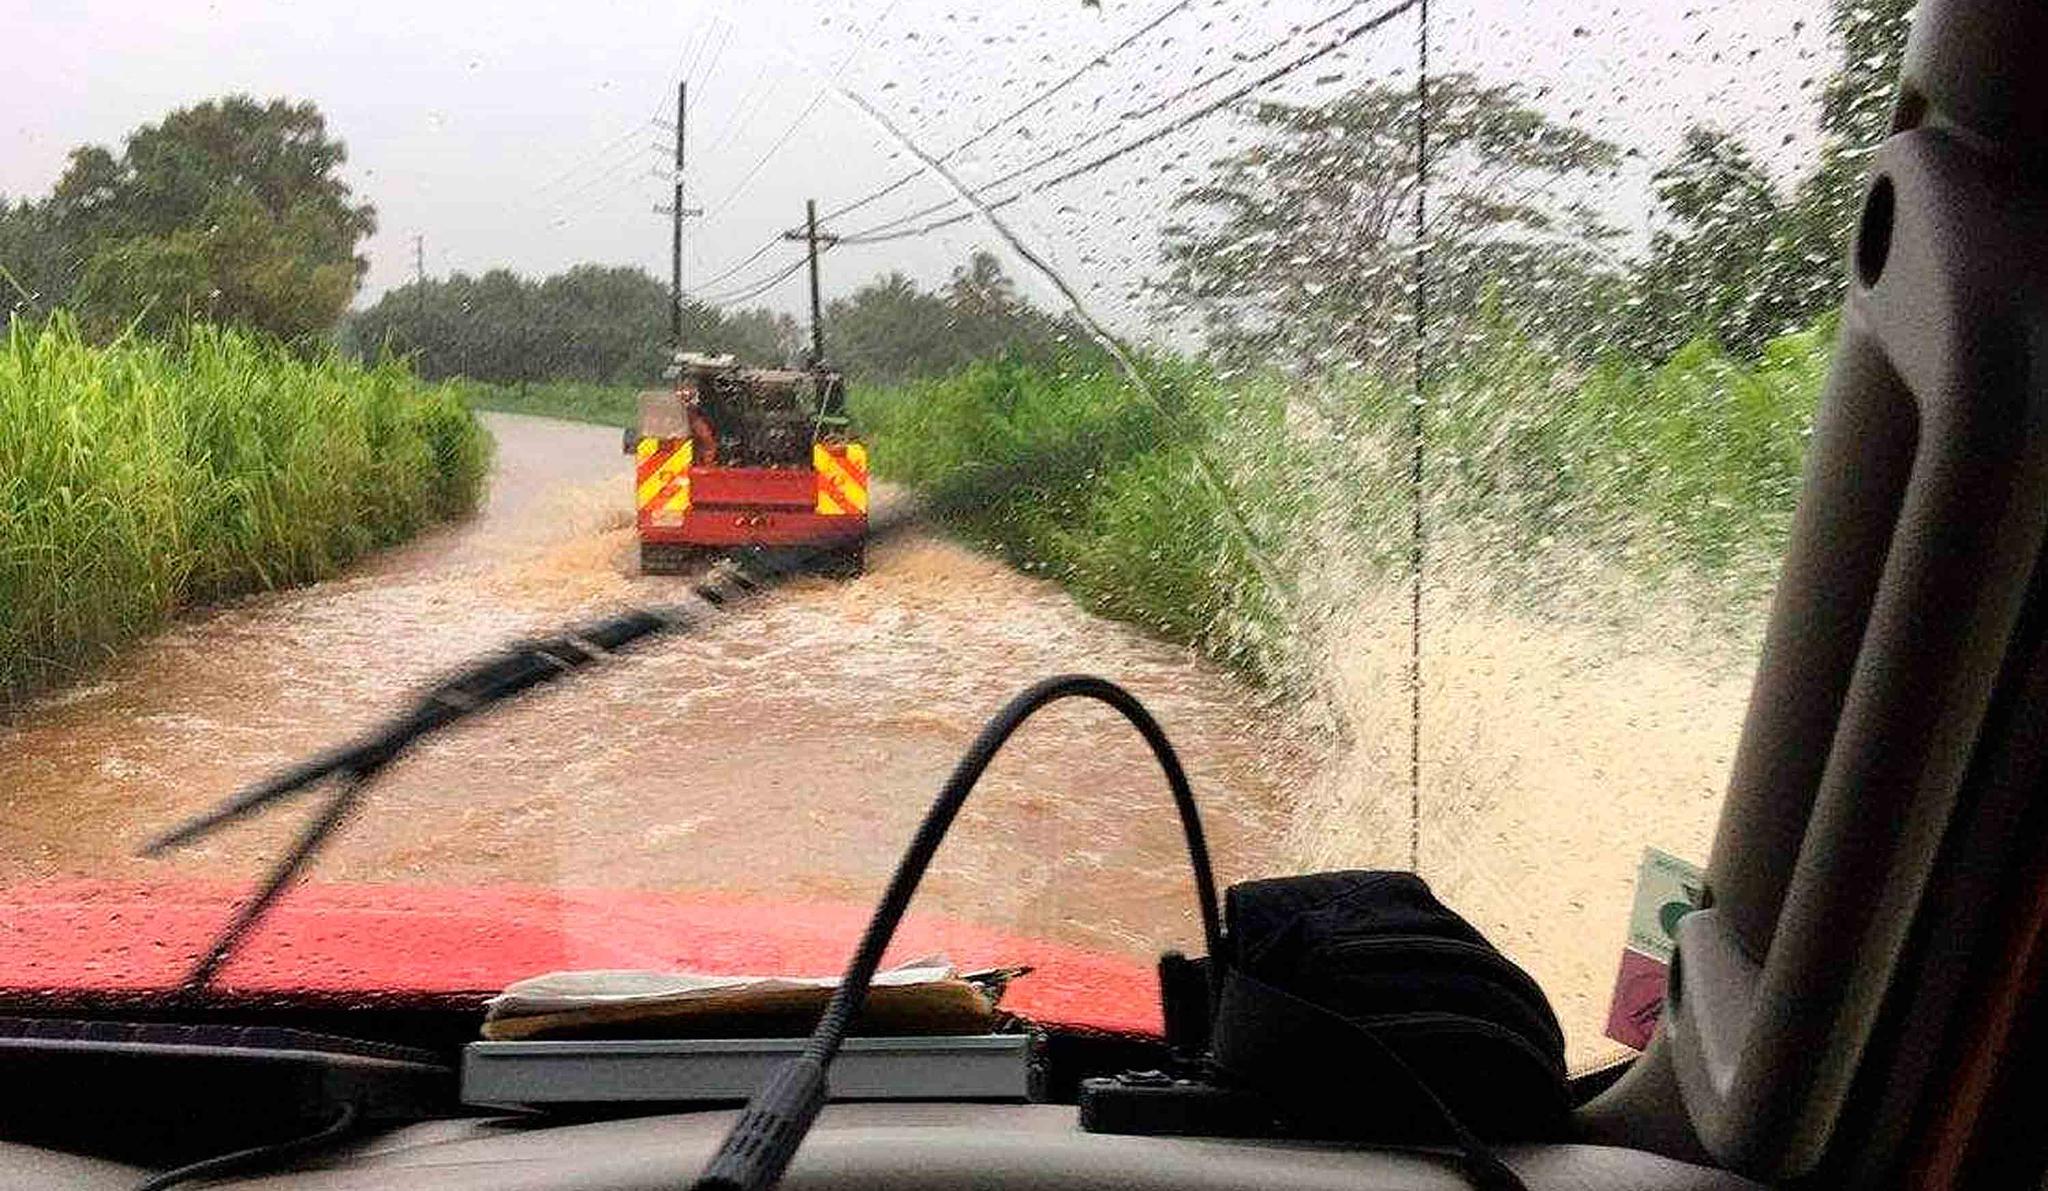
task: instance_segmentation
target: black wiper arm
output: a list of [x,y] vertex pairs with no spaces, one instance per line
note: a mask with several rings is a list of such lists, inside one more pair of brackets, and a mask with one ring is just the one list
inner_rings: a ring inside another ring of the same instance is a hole
[[[332,835],[354,811],[368,778],[349,772],[319,814],[301,832],[285,856],[267,874],[255,894],[245,901],[232,920],[218,933],[182,983],[181,991],[189,995],[204,989]],[[206,827],[187,832],[184,838],[192,838],[212,828]],[[217,824],[235,816],[216,817]],[[159,841],[152,848],[167,846]]]
[[[555,636],[520,642],[470,665],[422,694],[411,709],[352,744],[323,752],[245,789],[218,806],[180,824],[149,841],[140,852],[149,857],[191,842],[332,778],[339,787],[190,971],[182,987],[189,994],[205,987],[354,810],[370,780],[420,738],[506,700],[553,681],[661,633],[687,631],[809,569],[827,549],[797,550],[779,559],[759,556],[719,565],[708,579],[691,586],[691,601],[624,612]],[[868,543],[884,541],[912,526],[915,516],[908,512],[875,517],[869,524]]]

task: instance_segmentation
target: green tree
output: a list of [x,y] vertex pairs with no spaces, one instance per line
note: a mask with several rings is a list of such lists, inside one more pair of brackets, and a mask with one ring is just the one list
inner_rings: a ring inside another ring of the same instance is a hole
[[826,310],[829,354],[848,374],[865,382],[890,383],[946,371],[961,358],[953,348],[949,327],[950,312],[943,297],[923,290],[905,274],[894,271],[857,289],[851,296],[831,301]]
[[1699,126],[1689,130],[1678,153],[1656,176],[1663,221],[1637,279],[1631,346],[1660,358],[1694,337],[1711,337],[1739,353],[1755,352],[1770,338],[1807,326],[1841,300],[1844,255],[1861,203],[1871,155],[1887,133],[1914,0],[1833,0],[1830,12],[1831,29],[1840,44],[1841,61],[1824,88],[1820,116],[1820,143],[1814,168],[1788,188],[1774,182],[1741,144],[1723,132]]
[[15,202],[0,194],[0,309],[7,316],[0,319],[0,331],[13,316],[46,314],[60,304],[75,281],[74,257],[48,204],[25,199]]
[[702,303],[686,303],[684,314],[685,343],[710,343],[718,352],[729,352],[743,360],[772,364],[786,361],[796,354],[803,339],[803,330],[792,316],[764,308],[721,310]]
[[289,340],[304,340],[331,331],[353,295],[367,264],[356,248],[376,227],[372,207],[357,202],[339,173],[347,152],[313,104],[235,96],[183,108],[129,135],[119,156],[98,145],[78,148],[45,205],[55,239],[70,250],[78,268],[57,285],[93,324],[106,328],[140,318],[148,325],[194,317],[249,326]]
[[1835,301],[1839,288],[1833,272],[1809,262],[1796,199],[1785,197],[1739,139],[1697,125],[1686,132],[1680,154],[1653,176],[1665,224],[1652,234],[1647,261],[1638,275],[1629,347],[1660,359],[1694,338],[1712,338],[1739,352],[1752,352],[1772,338],[1806,326],[1818,310]]
[[1485,84],[1468,74],[1450,74],[1431,81],[1428,242],[1415,242],[1417,94],[1409,87],[1369,86],[1316,106],[1266,101],[1249,110],[1255,144],[1212,163],[1208,177],[1176,200],[1191,216],[1165,228],[1162,313],[1199,318],[1219,355],[1283,359],[1308,367],[1363,364],[1391,372],[1404,368],[1418,249],[1428,255],[1434,309],[1447,346],[1458,343],[1457,320],[1489,303],[1506,303],[1561,340],[1581,339],[1598,327],[1601,280],[1610,277],[1608,242],[1616,235],[1585,203],[1556,196],[1609,173],[1620,159],[1614,145],[1539,113],[1511,86]]
[[1009,352],[1036,350],[1058,335],[1053,321],[1022,298],[1014,282],[993,253],[984,250],[973,253],[966,264],[954,269],[942,294],[949,311],[956,351],[967,359],[986,359]]
[[995,255],[979,250],[936,292],[923,290],[904,274],[894,271],[835,301],[827,308],[828,353],[852,376],[863,381],[888,383],[949,373],[973,361],[1010,354],[1049,357],[1073,338],[1069,327],[1025,301]]
[[166,234],[108,238],[89,256],[70,300],[102,329],[129,322],[159,332],[193,319],[257,328],[290,340],[307,340],[327,333],[356,287],[352,265],[313,258],[299,250],[307,233],[294,216],[281,223],[268,217],[248,195],[229,193],[207,206],[202,227],[176,229]]

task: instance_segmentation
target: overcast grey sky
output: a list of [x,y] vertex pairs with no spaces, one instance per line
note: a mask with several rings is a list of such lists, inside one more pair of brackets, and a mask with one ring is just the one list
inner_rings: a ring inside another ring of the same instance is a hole
[[[346,177],[379,211],[363,302],[412,275],[412,237],[423,236],[428,273],[507,267],[539,275],[583,261],[638,264],[667,276],[665,141],[678,78],[690,78],[691,200],[708,211],[690,227],[689,275],[698,282],[724,272],[799,219],[807,195],[830,208],[890,182],[913,160],[850,104],[821,94],[830,79],[866,98],[926,149],[942,152],[1162,15],[1157,28],[950,163],[969,185],[1092,134],[1091,154],[1143,133],[1362,23],[1394,2],[1364,3],[1313,33],[1300,29],[1348,6],[1348,0],[1103,0],[1098,8],[1075,0],[874,0],[854,5],[788,0],[646,4],[602,0],[548,7],[468,0],[395,2],[0,0],[7,68],[0,72],[0,194],[45,193],[77,143],[108,143],[177,106],[232,91],[315,100],[351,151]],[[1432,0],[1432,67],[1516,81],[1545,109],[1642,151],[1604,202],[1640,224],[1649,170],[1690,121],[1734,129],[1788,172],[1811,149],[1812,106],[1831,60],[1820,0],[1602,3]],[[1156,265],[1153,232],[1189,175],[1233,144],[1239,127],[1224,114],[1191,126],[1101,171],[1007,209],[1018,231],[1115,323],[1135,324],[1124,293]],[[1409,12],[1259,94],[1307,98],[1382,79],[1412,80],[1417,22]],[[892,267],[935,281],[977,245],[997,242],[978,219],[936,236],[835,252],[826,261],[827,288],[844,289]],[[852,231],[950,197],[928,176],[837,221]],[[768,275],[793,258],[794,246],[777,246],[713,290]],[[1122,119],[1214,72],[1226,76],[1146,118]],[[804,292],[795,276],[760,300],[794,312]]]

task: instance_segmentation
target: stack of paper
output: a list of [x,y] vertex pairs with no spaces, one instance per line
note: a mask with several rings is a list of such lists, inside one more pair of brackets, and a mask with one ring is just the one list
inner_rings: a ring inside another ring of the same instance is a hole
[[[491,1040],[550,1038],[708,1038],[797,1037],[809,1034],[838,983],[838,977],[719,975],[623,970],[588,970],[551,973],[516,982],[488,1003],[482,1036]],[[996,1027],[995,995],[959,975],[940,957],[905,964],[876,974],[854,1032],[875,1035],[986,1034]]]

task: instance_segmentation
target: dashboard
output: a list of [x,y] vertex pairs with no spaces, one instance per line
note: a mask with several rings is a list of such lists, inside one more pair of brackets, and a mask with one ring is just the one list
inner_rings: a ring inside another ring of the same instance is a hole
[[[830,1105],[805,1143],[783,1185],[791,1191],[897,1188],[919,1191],[975,1187],[1003,1191],[1117,1188],[1126,1191],[1273,1189],[1277,1191],[1469,1191],[1470,1186],[1448,1159],[1431,1153],[1369,1149],[1326,1143],[1117,1136],[1084,1133],[1068,1106],[895,1103]],[[407,1126],[344,1145],[291,1171],[216,1181],[205,1187],[238,1191],[668,1191],[687,1187],[734,1120],[729,1110],[565,1122],[558,1117],[520,1116],[432,1122]],[[1752,1191],[1759,1186],[1729,1173],[1625,1149],[1587,1145],[1549,1145],[1505,1149],[1503,1153],[1534,1191]],[[131,1191],[150,1171],[18,1145],[0,1145],[0,1183],[10,1188]]]

